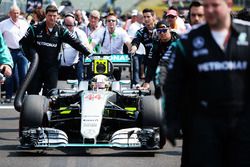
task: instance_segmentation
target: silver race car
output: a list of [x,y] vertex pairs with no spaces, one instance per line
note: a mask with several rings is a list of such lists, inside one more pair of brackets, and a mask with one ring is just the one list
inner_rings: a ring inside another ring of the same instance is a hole
[[[81,82],[71,89],[57,89],[51,90],[49,96],[31,95],[24,97],[22,107],[20,110],[20,128],[19,132],[20,138],[21,148],[41,149],[42,148],[79,147],[101,147],[143,149],[161,149],[165,144],[165,124],[161,101],[152,96],[149,91],[144,91],[131,88],[130,81],[122,80],[117,82],[112,75],[113,69],[117,66],[130,66],[130,58],[126,55],[99,55],[90,60],[85,60],[89,68],[90,80]],[[122,61],[117,59],[118,56],[122,56]]]

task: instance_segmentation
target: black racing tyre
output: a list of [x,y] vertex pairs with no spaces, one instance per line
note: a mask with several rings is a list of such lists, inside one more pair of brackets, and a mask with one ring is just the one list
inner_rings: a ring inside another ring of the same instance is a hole
[[159,127],[160,129],[160,149],[161,147],[162,149],[166,142],[166,136],[165,138],[166,130],[166,124],[164,114],[164,112],[162,108],[162,101],[161,99],[157,99],[152,95],[150,96],[146,96],[142,97],[141,101],[140,110],[140,119],[142,128],[143,127]]
[[45,119],[47,118],[46,116],[46,112],[48,109],[49,103],[48,99],[44,96],[36,95],[29,95],[24,98],[23,106],[22,110],[20,114],[19,129],[19,135],[21,135],[22,130],[30,128],[35,128],[43,126],[46,121]]

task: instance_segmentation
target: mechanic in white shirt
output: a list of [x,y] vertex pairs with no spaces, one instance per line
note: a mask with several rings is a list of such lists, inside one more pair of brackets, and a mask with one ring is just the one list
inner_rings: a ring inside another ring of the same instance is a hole
[[[61,61],[61,65],[59,73],[59,78],[63,80],[72,79],[78,79],[79,82],[83,80],[84,79],[83,74],[84,70],[83,65],[83,56],[79,56],[80,53],[68,44],[67,43],[63,43],[61,49],[61,53],[60,57]],[[74,14],[69,13],[67,14],[66,14],[64,19],[63,24],[75,37],[79,39],[86,48],[90,49],[90,46],[86,35],[84,31],[78,28],[77,25]]]
[[[117,16],[113,13],[108,13],[107,17],[106,18],[106,27],[99,29],[93,36],[93,37],[91,44],[93,49],[98,43],[99,45],[100,43],[101,49],[100,53],[105,54],[123,54],[123,47],[125,43],[130,51],[131,46],[131,40],[129,36],[125,30],[121,27],[118,27],[117,24]],[[121,76],[121,68],[118,69],[120,70],[115,70],[114,72],[114,76],[116,80],[120,80]]]
[[[137,87],[141,86],[139,85],[140,77],[140,73],[142,73],[141,77],[145,73],[142,71],[144,71],[142,66],[144,57],[145,55],[146,54],[144,45],[140,44],[138,49],[133,57],[133,75],[132,82],[133,86]],[[136,34],[137,31],[143,27],[143,14],[140,12],[138,12],[136,16],[137,17],[137,21],[131,24],[128,29],[128,33],[129,37],[133,40],[135,38]]]
[[10,8],[9,14],[9,18],[0,22],[0,30],[2,34],[6,44],[10,51],[14,64],[13,73],[12,77],[7,78],[5,84],[6,93],[6,97],[5,101],[6,103],[10,103],[11,102],[11,98],[13,93],[14,79],[15,77],[19,81],[19,85],[17,82],[16,86],[18,87],[23,81],[27,71],[28,67],[28,61],[21,50],[19,45],[19,41],[25,34],[29,26],[28,22],[22,18],[20,16],[20,9],[18,6],[14,5]]
[[123,45],[126,44],[129,49],[131,46],[131,40],[126,31],[122,28],[117,26],[117,16],[113,13],[109,13],[106,18],[106,27],[99,29],[93,36],[93,38],[91,44],[93,48],[98,44],[102,45],[101,46],[101,50],[100,52],[104,54],[123,54]]
[[[92,41],[92,37],[95,32],[99,29],[103,27],[100,20],[100,12],[96,10],[92,10],[90,13],[89,17],[89,21],[88,25],[83,28],[83,29],[86,34],[88,38],[90,44]],[[96,46],[94,49],[95,52],[99,52],[100,47],[101,46],[97,45]]]

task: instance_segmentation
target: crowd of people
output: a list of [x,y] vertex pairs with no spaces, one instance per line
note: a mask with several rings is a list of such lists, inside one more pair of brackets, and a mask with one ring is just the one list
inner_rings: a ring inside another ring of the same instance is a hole
[[[156,98],[165,98],[165,109],[167,128],[166,137],[173,145],[181,129],[183,133],[182,167],[226,167],[250,166],[250,120],[248,83],[249,79],[249,61],[250,23],[246,22],[248,13],[239,12],[239,20],[233,17],[231,9],[233,4],[233,0],[205,0],[201,1],[192,1],[188,9],[187,17],[180,17],[180,11],[174,6],[169,7],[162,17],[157,16],[153,9],[146,8],[142,11],[133,10],[128,18],[124,20],[111,11],[104,16],[97,10],[89,11],[88,20],[84,19],[81,10],[77,10],[72,13],[60,14],[56,6],[50,5],[45,9],[35,9],[32,16],[26,19],[20,16],[20,9],[16,6],[11,7],[8,18],[0,23],[1,39],[0,56],[0,68],[7,77],[5,83],[6,97],[5,102],[10,104],[14,86],[18,87],[23,81],[33,54],[37,52],[39,56],[39,63],[38,68],[27,91],[28,94],[38,94],[42,90],[42,94],[46,96],[50,90],[57,87],[58,78],[84,80],[84,69],[83,65],[84,59],[93,53],[112,54],[130,53],[133,57],[133,77],[131,81],[135,89],[150,89],[150,82],[154,81]],[[122,68],[116,68],[114,72],[115,79],[120,80]]]
[[[123,19],[111,11],[104,15],[97,10],[93,10],[88,13],[88,18],[84,14],[79,8],[71,13],[59,12],[56,6],[53,10],[54,14],[49,9],[54,7],[51,5],[45,9],[38,7],[30,14],[25,17],[18,6],[14,5],[10,8],[9,14],[9,18],[0,22],[0,29],[4,39],[13,59],[13,75],[6,80],[4,86],[6,93],[4,103],[11,103],[13,95],[17,89],[22,83],[28,68],[31,58],[32,49],[39,53],[40,60],[38,73],[44,73],[37,76],[33,80],[36,86],[29,86],[28,93],[39,93],[43,87],[44,96],[51,89],[56,87],[57,80],[76,79],[79,81],[84,80],[85,75],[83,63],[86,56],[91,53],[116,54],[131,53],[133,55],[133,77],[131,81],[134,87],[142,89],[148,89],[151,81],[154,77],[154,72],[158,63],[164,52],[174,39],[179,38],[179,35],[187,31],[184,20],[178,16],[178,9],[171,6],[162,18],[157,17],[155,13],[152,9],[146,8],[141,12],[135,9],[128,15],[127,19]],[[77,43],[81,43],[85,48],[85,54],[76,49],[68,39],[61,38],[61,31],[69,32],[73,35],[72,38],[77,38]],[[117,80],[121,79],[122,68],[114,69],[114,75]],[[155,54],[160,54],[153,66],[150,63]],[[157,21],[163,21],[161,26],[157,27]],[[161,52],[156,52],[159,48],[152,48],[160,46]],[[145,83],[141,85],[141,83],[145,78]],[[158,30],[163,26],[162,31]]]

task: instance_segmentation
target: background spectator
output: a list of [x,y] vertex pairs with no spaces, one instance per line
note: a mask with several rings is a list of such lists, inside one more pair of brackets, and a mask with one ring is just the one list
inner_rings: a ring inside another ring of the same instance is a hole
[[[130,50],[131,44],[131,40],[128,35],[126,31],[121,27],[117,26],[118,21],[117,20],[117,16],[113,13],[109,13],[106,18],[106,27],[99,29],[95,34],[92,40],[92,42],[91,44],[93,48],[98,44],[100,44],[101,48],[101,49],[100,53],[107,54],[123,54],[123,45],[126,44],[126,45]],[[121,68],[114,70],[114,75],[116,80],[120,80],[121,76]]]
[[[78,83],[84,79],[83,76],[84,69],[83,65],[84,59],[82,55],[78,55],[82,53],[80,53],[68,44],[67,43],[63,43],[61,48],[61,56],[60,54],[61,65],[59,73],[59,79],[61,80],[74,79],[78,79]],[[86,34],[82,30],[77,27],[77,23],[76,22],[75,17],[73,14],[69,13],[70,14],[66,14],[64,19],[63,24],[74,36],[74,37],[79,39],[82,43],[85,46],[90,49],[89,43]]]
[[[133,87],[137,87],[141,86],[139,84],[140,78],[145,78],[143,77],[144,73],[143,60],[146,53],[145,52],[145,48],[142,43],[141,45],[140,43],[139,47],[136,52],[134,56],[133,54],[133,71],[130,72],[133,72],[132,85]],[[140,12],[138,12],[137,15],[137,21],[131,24],[128,29],[128,34],[132,40],[136,37],[136,34],[138,30],[144,27],[143,24],[143,14]]]
[[183,19],[180,18],[179,15],[177,8],[176,8],[172,6],[171,8],[170,6],[167,12],[165,18],[166,16],[166,20],[170,25],[171,29],[179,34],[181,34],[185,32],[186,30],[185,24],[183,20]]
[[189,17],[190,25],[192,26],[198,24],[204,23],[205,21],[204,12],[204,8],[202,3],[198,1],[192,1],[189,7]]
[[30,24],[37,24],[39,22],[43,21],[45,18],[45,13],[44,9],[40,8],[36,8],[32,13],[32,18],[33,18]]
[[[14,86],[18,87],[23,81],[27,71],[28,67],[28,61],[20,48],[19,41],[25,34],[29,26],[28,22],[22,18],[20,18],[20,8],[15,5],[10,8],[9,15],[11,17],[5,20],[0,23],[0,31],[2,32],[3,36],[4,39],[9,49],[14,63],[13,74],[12,76],[6,79],[5,85],[6,93],[6,97],[5,102],[10,104],[13,93],[13,90]],[[16,78],[16,83],[15,81]]]

